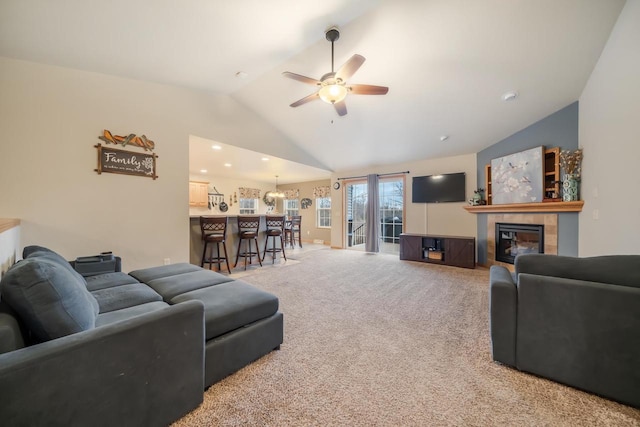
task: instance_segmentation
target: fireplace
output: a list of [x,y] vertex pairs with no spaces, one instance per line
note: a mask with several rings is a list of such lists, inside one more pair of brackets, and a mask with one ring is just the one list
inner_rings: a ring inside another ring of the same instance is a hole
[[538,224],[495,223],[495,260],[513,264],[516,256],[520,254],[531,253],[544,253],[544,225]]

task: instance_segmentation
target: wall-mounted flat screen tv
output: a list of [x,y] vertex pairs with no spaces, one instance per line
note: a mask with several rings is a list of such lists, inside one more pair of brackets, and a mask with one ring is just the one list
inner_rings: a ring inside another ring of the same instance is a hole
[[453,173],[449,174],[435,175],[417,177],[413,177],[412,198],[412,203],[433,203],[456,202],[464,202],[466,198],[465,177],[465,173]]

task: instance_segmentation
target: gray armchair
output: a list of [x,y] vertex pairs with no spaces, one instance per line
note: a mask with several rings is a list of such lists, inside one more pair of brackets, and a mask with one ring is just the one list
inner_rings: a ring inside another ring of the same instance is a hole
[[495,361],[636,407],[640,406],[640,255],[619,255],[582,258],[537,254],[519,255],[515,261],[515,273],[511,273],[502,266],[492,266],[490,272],[490,320],[492,355]]

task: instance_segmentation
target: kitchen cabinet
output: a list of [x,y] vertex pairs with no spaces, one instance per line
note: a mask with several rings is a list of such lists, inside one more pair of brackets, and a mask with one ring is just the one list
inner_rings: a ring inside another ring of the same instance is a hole
[[189,181],[189,207],[208,207],[208,187],[209,183],[200,181]]

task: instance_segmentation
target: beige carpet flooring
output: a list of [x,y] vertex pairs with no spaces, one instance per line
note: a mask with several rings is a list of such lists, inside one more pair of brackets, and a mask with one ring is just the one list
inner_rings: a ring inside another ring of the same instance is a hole
[[279,296],[285,323],[285,338],[280,350],[271,353],[208,389],[201,406],[177,422],[177,426],[640,426],[640,411],[575,389],[505,367],[491,360],[488,324],[488,270],[473,270],[401,261],[397,256],[325,249],[297,254],[290,252],[286,255],[294,262],[274,268],[255,268],[241,279]]

